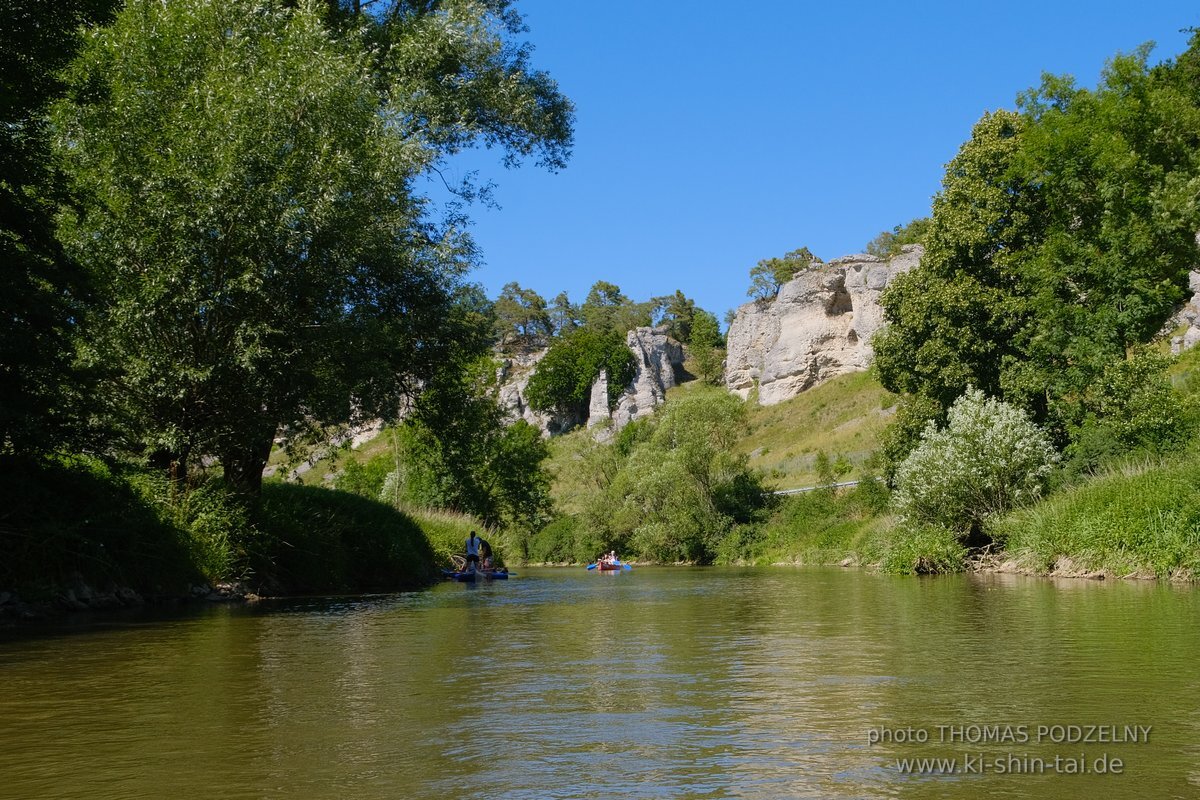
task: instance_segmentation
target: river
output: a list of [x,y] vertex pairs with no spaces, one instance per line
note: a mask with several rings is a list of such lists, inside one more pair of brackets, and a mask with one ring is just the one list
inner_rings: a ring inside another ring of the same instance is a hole
[[1200,798],[1200,594],[1192,587],[964,575],[924,579],[882,576],[855,570],[764,568],[642,568],[603,576],[579,569],[525,569],[513,580],[478,586],[448,584],[409,594],[271,601],[245,607],[208,607],[181,614],[86,617],[0,635],[0,798],[772,798]]

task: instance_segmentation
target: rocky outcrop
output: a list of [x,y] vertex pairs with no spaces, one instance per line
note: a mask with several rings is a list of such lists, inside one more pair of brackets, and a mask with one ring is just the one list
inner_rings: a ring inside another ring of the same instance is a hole
[[924,251],[920,245],[910,245],[889,261],[864,254],[843,257],[802,273],[782,287],[774,300],[749,302],[738,309],[727,335],[726,387],[745,399],[757,384],[760,405],[777,404],[835,376],[866,369],[872,356],[871,338],[883,326],[883,315],[878,296],[895,276],[916,267]]
[[[658,328],[640,327],[628,332],[625,342],[635,356],[635,375],[618,400],[616,407],[610,415],[604,414],[607,408],[595,408],[596,386],[593,387],[593,415],[598,412],[612,421],[609,431],[616,432],[632,421],[652,414],[657,407],[665,402],[667,390],[675,386],[684,360],[683,346]],[[604,380],[604,391],[607,392],[607,377],[603,372],[597,386]],[[596,424],[590,416],[587,424],[591,427]]]
[[507,411],[510,422],[522,419],[540,429],[544,436],[556,435],[579,425],[584,421],[572,415],[555,414],[536,411],[530,407],[525,397],[525,391],[539,361],[545,356],[547,348],[534,351],[520,352],[504,357],[500,362],[497,374],[498,392],[498,403]]
[[606,370],[601,370],[600,375],[592,386],[590,394],[588,413],[587,428],[593,428],[602,424],[610,418],[608,392],[608,378]]
[[503,360],[497,377],[500,385],[498,397],[501,406],[507,409],[511,419],[523,419],[540,428],[546,436],[561,433],[583,424],[590,428],[597,428],[597,436],[603,438],[622,428],[631,421],[650,414],[665,401],[666,391],[677,384],[684,358],[683,347],[659,328],[641,327],[627,333],[626,343],[635,358],[635,376],[620,396],[614,410],[610,414],[608,403],[608,376],[603,371],[592,387],[586,418],[547,414],[531,410],[525,398],[525,390],[538,362],[545,354],[546,350],[509,356]]
[[1192,270],[1189,275],[1189,289],[1191,293],[1191,297],[1167,325],[1167,330],[1174,330],[1181,326],[1186,326],[1182,334],[1175,336],[1171,339],[1171,348],[1173,353],[1178,353],[1191,348],[1200,342],[1200,270]]

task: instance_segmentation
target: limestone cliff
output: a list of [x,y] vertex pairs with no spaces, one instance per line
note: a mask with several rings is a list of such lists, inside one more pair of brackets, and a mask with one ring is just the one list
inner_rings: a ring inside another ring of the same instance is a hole
[[[665,401],[666,391],[677,384],[677,371],[682,367],[684,356],[682,344],[669,337],[663,329],[640,327],[628,332],[625,342],[635,356],[635,376],[620,396],[615,409],[611,415],[611,431],[618,431],[630,422],[653,413],[655,409]],[[589,427],[596,424],[589,418]],[[602,375],[601,379],[606,381],[607,376]]]
[[1192,270],[1189,274],[1189,288],[1192,296],[1167,324],[1167,330],[1173,330],[1181,326],[1186,326],[1182,334],[1171,339],[1171,349],[1174,354],[1193,347],[1200,342],[1200,270]]
[[910,245],[888,262],[865,253],[843,257],[802,273],[782,286],[774,300],[749,302],[738,309],[727,335],[726,387],[745,399],[757,383],[759,404],[772,406],[837,375],[866,369],[872,356],[871,337],[884,325],[879,296],[892,278],[917,266],[924,250],[920,245]]
[[498,393],[497,398],[500,406],[506,410],[511,421],[522,419],[541,430],[544,436],[557,435],[578,425],[583,421],[571,415],[554,414],[532,410],[525,398],[525,391],[539,361],[545,356],[547,348],[530,352],[520,352],[502,357],[497,373]]
[[598,429],[597,435],[602,438],[622,428],[631,421],[651,414],[665,399],[666,391],[675,385],[684,357],[682,345],[669,337],[662,329],[641,327],[628,332],[625,342],[635,357],[635,376],[618,399],[615,410],[609,413],[607,399],[608,376],[603,372],[592,386],[587,416],[583,418],[541,413],[530,408],[525,398],[525,390],[538,362],[545,354],[545,350],[504,357],[498,374],[500,405],[508,410],[511,419],[523,419],[540,428],[545,435],[555,435],[580,425]]

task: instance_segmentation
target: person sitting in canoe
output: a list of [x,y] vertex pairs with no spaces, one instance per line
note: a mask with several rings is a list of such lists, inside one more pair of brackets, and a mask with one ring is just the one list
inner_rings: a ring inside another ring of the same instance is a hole
[[479,550],[481,561],[481,569],[484,571],[491,571],[493,568],[493,554],[491,546],[487,541],[480,538]]
[[469,536],[466,541],[465,564],[463,570],[465,572],[475,571],[479,566],[480,560],[480,550],[483,540],[477,535],[475,531],[471,531]]

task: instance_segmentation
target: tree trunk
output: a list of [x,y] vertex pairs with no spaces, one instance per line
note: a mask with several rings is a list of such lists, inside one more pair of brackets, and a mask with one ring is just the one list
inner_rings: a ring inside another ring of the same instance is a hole
[[166,473],[169,480],[171,502],[176,501],[183,493],[186,487],[188,472],[187,462],[189,453],[187,449],[177,452],[165,449],[154,451],[147,460],[152,467]]
[[234,494],[250,498],[256,498],[261,494],[263,473],[273,445],[274,430],[269,435],[263,436],[258,441],[242,447],[230,449],[221,455],[225,483]]

